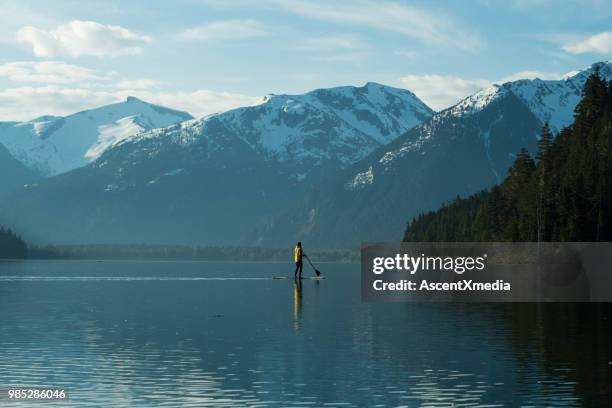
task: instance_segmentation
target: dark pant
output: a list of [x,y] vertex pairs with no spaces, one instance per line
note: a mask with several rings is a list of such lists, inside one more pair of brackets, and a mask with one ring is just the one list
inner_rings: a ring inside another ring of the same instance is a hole
[[295,272],[295,276],[301,276],[302,270],[302,261],[297,261],[299,262],[295,262],[296,266]]

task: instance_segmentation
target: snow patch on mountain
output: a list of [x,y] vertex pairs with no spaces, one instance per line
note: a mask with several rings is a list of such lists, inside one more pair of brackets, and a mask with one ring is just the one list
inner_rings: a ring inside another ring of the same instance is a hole
[[118,120],[113,124],[102,125],[98,127],[98,139],[95,144],[88,149],[85,155],[86,158],[90,160],[94,160],[100,156],[105,150],[117,143],[133,135],[141,132],[146,129],[137,122],[137,116],[129,116]]
[[[411,152],[420,151],[423,147],[435,134],[437,129],[442,126],[448,121],[457,116],[462,116],[477,112],[473,108],[463,107],[456,111],[451,107],[434,115],[430,119],[415,127],[415,137],[408,138],[402,142],[400,146],[386,152],[382,155],[378,161],[383,167],[385,171],[389,170],[392,166],[394,161],[403,157]],[[421,154],[426,154],[422,150]]]
[[183,173],[184,169],[181,168],[177,169],[170,170],[151,180],[146,184],[151,185],[156,184],[160,182],[161,178],[165,177],[169,177],[176,176],[182,173]]
[[113,146],[120,146],[126,144],[131,144],[135,146],[144,141],[153,140],[157,142],[159,149],[163,149],[167,145],[173,145],[188,146],[203,139],[209,139],[203,134],[203,130],[206,125],[208,119],[219,114],[215,114],[199,119],[194,119],[181,122],[170,126],[157,128],[142,132],[137,133],[118,142]]
[[367,171],[358,174],[350,181],[345,184],[345,189],[350,190],[354,190],[369,184],[373,184],[374,180],[373,166],[370,166]]

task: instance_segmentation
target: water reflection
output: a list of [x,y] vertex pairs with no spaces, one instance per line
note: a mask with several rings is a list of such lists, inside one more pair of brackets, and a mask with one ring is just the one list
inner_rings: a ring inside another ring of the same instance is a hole
[[[521,371],[535,361],[542,376],[555,379],[565,384],[566,392],[565,400],[578,400],[582,406],[601,406],[602,402],[612,400],[612,326],[612,303],[544,303],[542,304],[523,304],[505,305],[503,322],[509,326],[508,341],[516,356]],[[551,380],[541,380],[542,387],[551,387]],[[526,383],[534,379],[524,378],[520,380]]]
[[271,276],[283,274],[284,264],[146,263],[50,263],[27,263],[0,268],[0,287],[0,383],[50,384],[68,387],[75,407],[161,406],[166,407],[247,406],[533,406],[605,406],[612,396],[610,325],[611,308],[606,305],[361,304],[358,265],[329,265],[326,281],[271,280]]
[[294,280],[293,312],[294,320],[294,326],[295,330],[300,330],[301,320],[302,295],[302,280],[296,277]]

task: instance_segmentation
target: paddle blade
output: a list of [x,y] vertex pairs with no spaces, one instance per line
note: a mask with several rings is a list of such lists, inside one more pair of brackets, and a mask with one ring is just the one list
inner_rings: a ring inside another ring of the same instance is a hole
[[321,272],[320,271],[315,269],[315,272],[317,277],[321,275]]

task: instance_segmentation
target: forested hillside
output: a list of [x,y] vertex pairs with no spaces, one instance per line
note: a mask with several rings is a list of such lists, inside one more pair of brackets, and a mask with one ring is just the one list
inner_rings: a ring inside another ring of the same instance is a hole
[[27,244],[17,235],[10,229],[5,229],[4,227],[0,227],[0,259],[19,259],[27,257]]
[[564,129],[554,139],[547,124],[543,127],[536,155],[533,159],[525,149],[519,152],[504,181],[489,191],[484,191],[464,199],[459,198],[437,210],[416,217],[405,231],[404,241],[612,241],[612,82],[605,82],[596,71],[586,82],[581,102],[576,107],[574,124]]

